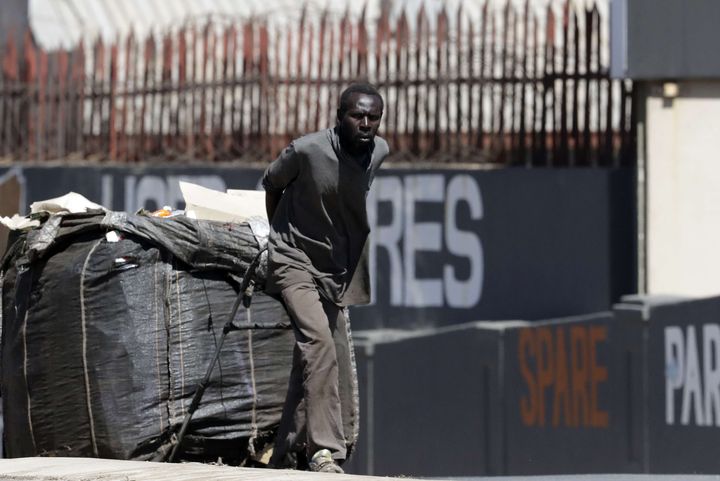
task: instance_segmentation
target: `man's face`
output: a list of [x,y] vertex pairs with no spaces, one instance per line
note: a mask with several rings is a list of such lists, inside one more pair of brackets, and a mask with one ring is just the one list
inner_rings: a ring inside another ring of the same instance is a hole
[[360,93],[354,93],[350,96],[349,107],[341,118],[338,111],[338,120],[339,133],[343,146],[353,151],[353,153],[358,153],[368,149],[371,145],[379,127],[383,112],[381,101],[377,96]]

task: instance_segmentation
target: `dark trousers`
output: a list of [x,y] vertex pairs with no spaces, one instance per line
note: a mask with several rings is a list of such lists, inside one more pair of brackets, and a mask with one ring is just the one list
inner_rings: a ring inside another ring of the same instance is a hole
[[281,294],[293,323],[296,341],[287,396],[274,448],[272,465],[282,467],[288,452],[305,452],[308,458],[321,449],[329,449],[334,459],[341,461],[346,458],[347,450],[346,438],[354,439],[357,433],[351,432],[356,424],[356,391],[353,356],[347,318],[344,309],[322,298],[312,282],[295,284],[282,290]]

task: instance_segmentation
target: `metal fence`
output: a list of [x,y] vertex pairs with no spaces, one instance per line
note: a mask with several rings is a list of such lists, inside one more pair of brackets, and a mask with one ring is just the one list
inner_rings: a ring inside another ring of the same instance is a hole
[[427,14],[424,8],[416,15],[382,16],[378,19],[302,15],[298,25],[273,25],[272,19],[249,19],[236,24],[185,25],[175,30],[137,40],[132,34],[108,46],[100,40],[69,50],[46,52],[34,44],[30,31],[20,46],[10,36],[2,57],[0,84],[0,155],[19,161],[78,158],[100,161],[265,161],[274,157],[293,137],[334,124],[336,103],[341,89],[355,79],[366,79],[378,85],[387,102],[381,131],[391,144],[394,160],[537,166],[615,166],[633,163],[632,85],[627,81],[608,78],[607,25],[596,7],[580,8],[568,2],[556,11],[549,4],[542,16],[526,6],[484,4],[480,9]]

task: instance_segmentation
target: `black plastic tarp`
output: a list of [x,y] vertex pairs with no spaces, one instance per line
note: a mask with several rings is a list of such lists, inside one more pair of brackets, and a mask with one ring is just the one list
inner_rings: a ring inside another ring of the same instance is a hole
[[[87,456],[128,459],[150,459],[171,444],[171,432],[181,423],[197,385],[211,360],[246,270],[261,249],[262,239],[249,223],[237,224],[193,220],[182,216],[165,219],[119,213],[50,216],[41,227],[19,237],[1,265],[2,309],[2,394],[5,425],[5,454],[10,457],[42,455]],[[249,309],[240,308],[235,324],[271,327],[229,332],[213,375],[189,429],[184,457],[210,461],[222,456],[225,461],[242,461],[248,451],[263,449],[278,424],[287,387],[294,339],[283,304],[262,292],[262,272]]]

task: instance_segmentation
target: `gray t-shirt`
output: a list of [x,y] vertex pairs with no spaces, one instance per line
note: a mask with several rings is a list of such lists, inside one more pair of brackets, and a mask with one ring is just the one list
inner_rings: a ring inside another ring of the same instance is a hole
[[266,290],[272,293],[299,282],[313,281],[321,294],[330,301],[343,306],[369,303],[370,287],[367,260],[369,226],[366,208],[366,197],[376,172],[389,152],[386,140],[375,136],[374,147],[363,163],[342,153],[336,129],[328,129],[296,139],[266,169],[262,183],[266,191],[284,192],[271,222],[269,249],[269,277]]

